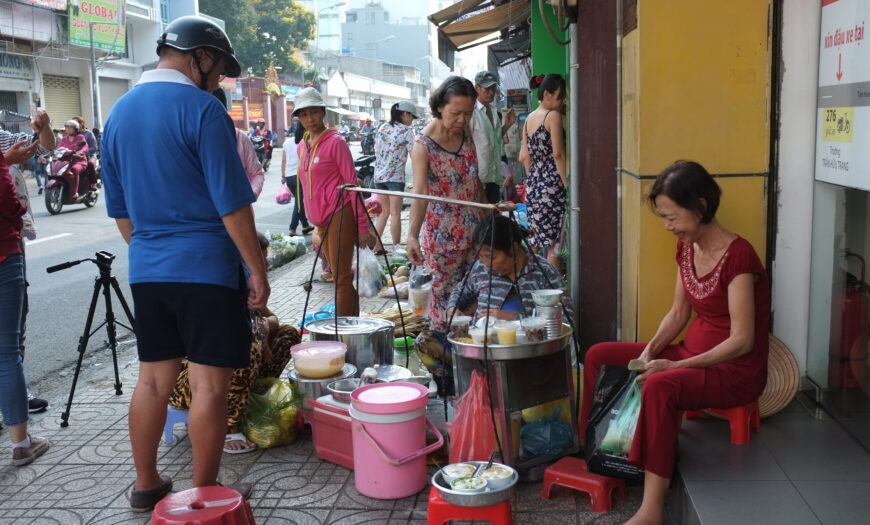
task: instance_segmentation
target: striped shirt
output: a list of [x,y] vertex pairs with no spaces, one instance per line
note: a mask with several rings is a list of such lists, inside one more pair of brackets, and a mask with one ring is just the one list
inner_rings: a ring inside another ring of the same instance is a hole
[[[501,309],[514,287],[518,288],[525,316],[531,316],[535,305],[532,296],[532,292],[543,289],[563,289],[563,279],[552,265],[542,257],[531,255],[526,252],[526,263],[519,273],[516,284],[506,277],[496,273],[492,273],[492,285],[490,297],[490,269],[478,260],[473,264],[463,288],[461,283],[456,286],[449,299],[449,307],[464,311],[476,302],[478,314],[488,309]],[[573,310],[570,298],[565,293],[562,298],[563,307],[573,318]]]
[[[5,153],[7,151],[15,144],[22,141],[26,141],[29,145],[38,138],[36,134],[26,132],[14,133],[4,130],[0,130],[0,150]],[[37,149],[38,154],[46,154],[51,152],[40,144]]]

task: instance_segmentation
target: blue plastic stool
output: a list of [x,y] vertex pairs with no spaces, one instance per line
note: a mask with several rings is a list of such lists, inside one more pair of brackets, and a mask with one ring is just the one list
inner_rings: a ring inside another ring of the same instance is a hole
[[178,423],[184,423],[186,426],[188,422],[188,411],[176,409],[171,406],[167,406],[167,414],[163,438],[164,443],[168,444],[172,444],[174,440],[173,429],[174,425]]

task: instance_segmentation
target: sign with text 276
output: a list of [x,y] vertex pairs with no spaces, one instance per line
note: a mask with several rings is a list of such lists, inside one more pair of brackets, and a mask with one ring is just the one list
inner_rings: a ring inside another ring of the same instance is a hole
[[87,47],[91,46],[90,35],[91,25],[93,25],[93,44],[95,48],[118,53],[124,53],[126,48],[125,19],[124,12],[125,0],[69,0],[69,44]]

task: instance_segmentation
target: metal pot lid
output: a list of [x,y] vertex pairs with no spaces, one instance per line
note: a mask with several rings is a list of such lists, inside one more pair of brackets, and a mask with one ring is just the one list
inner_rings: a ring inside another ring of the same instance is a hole
[[359,317],[340,317],[336,319],[331,318],[316,320],[306,323],[305,327],[309,332],[319,334],[328,335],[336,333],[336,323],[338,335],[347,335],[368,334],[387,329],[395,329],[394,323],[383,319]]

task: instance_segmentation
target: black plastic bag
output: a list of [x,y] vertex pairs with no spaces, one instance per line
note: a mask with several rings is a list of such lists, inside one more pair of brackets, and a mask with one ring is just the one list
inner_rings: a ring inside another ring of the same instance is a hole
[[618,410],[632,393],[634,381],[638,374],[630,371],[625,367],[603,366],[599,370],[596,380],[586,433],[585,457],[588,471],[602,475],[622,478],[634,481],[643,481],[644,470],[628,463],[628,454],[613,452],[605,449],[601,446],[613,419],[618,416]]
[[522,448],[524,456],[557,455],[571,447],[574,443],[574,435],[569,426],[558,419],[562,408],[557,405],[550,417],[537,420],[523,426],[520,433]]

